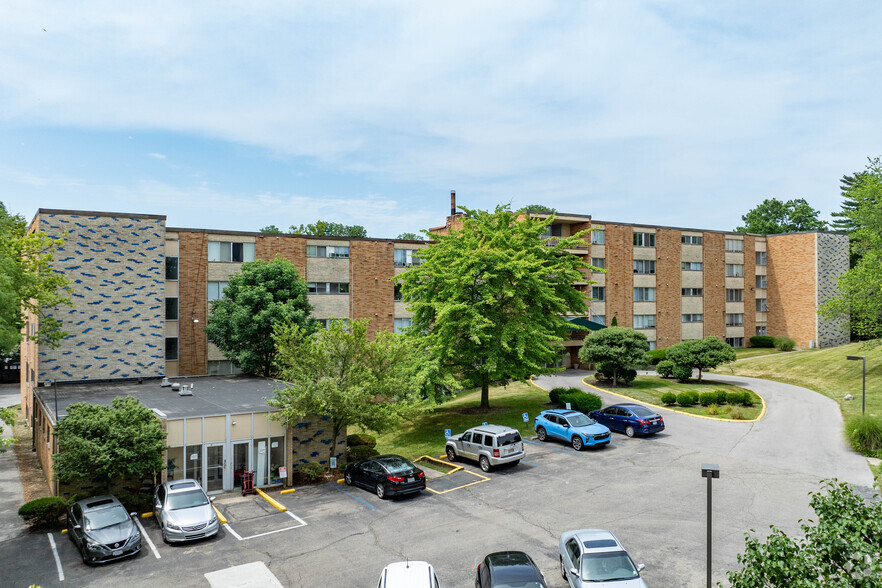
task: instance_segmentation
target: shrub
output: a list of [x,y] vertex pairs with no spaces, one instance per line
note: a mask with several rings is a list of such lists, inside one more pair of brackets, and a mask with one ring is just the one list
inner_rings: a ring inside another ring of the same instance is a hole
[[750,392],[746,391],[742,393],[742,397],[741,404],[746,407],[751,407],[754,403],[753,395]]
[[845,429],[848,440],[854,450],[868,456],[882,456],[882,418],[866,415],[852,415],[846,420]]
[[774,337],[768,336],[754,336],[749,339],[751,347],[766,348],[771,348],[775,347],[775,342]]
[[667,353],[667,349],[658,349],[654,350],[649,350],[646,354],[648,360],[651,365],[657,365],[661,362],[666,360]]
[[39,498],[26,503],[19,508],[18,514],[27,520],[30,525],[38,527],[53,527],[58,525],[60,519],[66,512],[68,504],[67,500],[61,497],[53,496],[48,497]]
[[[308,480],[313,481],[324,475],[325,470],[324,466],[316,462],[300,463],[296,468],[296,471]],[[367,447],[363,445],[358,447]]]
[[716,404],[712,404],[707,407],[707,414],[710,415],[718,415],[720,412],[718,407]]
[[780,337],[775,337],[774,342],[776,348],[782,351],[792,351],[795,346],[795,342],[792,338],[785,336]]
[[554,404],[560,404],[560,396],[567,393],[568,389],[561,387],[557,387],[550,390],[549,394],[550,402]]
[[628,368],[621,370],[618,376],[618,380],[619,384],[630,384],[636,379],[637,375],[637,371],[633,369]]
[[691,379],[693,370],[691,366],[675,364],[672,371],[672,375],[680,382],[685,382]]
[[729,413],[729,418],[735,420],[744,420],[745,418],[743,411],[738,407],[733,407]]
[[367,434],[352,434],[347,436],[346,441],[348,447],[364,446],[375,447],[377,442],[375,437]]
[[578,391],[576,392],[568,393],[560,397],[561,404],[571,403],[571,409],[586,413],[602,408],[602,401],[600,397],[594,394]]
[[724,390],[718,390],[713,393],[716,395],[716,405],[724,405],[727,403],[728,393]]
[[669,406],[676,404],[677,400],[677,394],[670,392],[665,393],[661,395],[661,400],[664,405]]
[[726,396],[726,400],[728,404],[733,405],[737,405],[742,404],[743,400],[743,392],[737,391],[733,392],[727,392]]
[[700,394],[699,400],[701,405],[707,407],[713,404],[716,404],[717,396],[716,392],[705,392]]
[[663,378],[668,378],[673,375],[674,363],[669,360],[661,360],[656,366],[656,370],[657,374]]
[[694,402],[693,397],[691,392],[683,392],[676,395],[677,403],[684,407],[691,406]]
[[347,454],[347,461],[357,461],[371,457],[379,454],[374,447],[367,445],[357,445],[348,449]]

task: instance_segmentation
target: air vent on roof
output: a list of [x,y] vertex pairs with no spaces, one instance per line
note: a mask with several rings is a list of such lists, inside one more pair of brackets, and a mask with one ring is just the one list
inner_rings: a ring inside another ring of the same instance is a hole
[[161,387],[167,387],[171,386],[171,384],[168,377],[163,377],[162,381],[161,382]]
[[171,387],[173,391],[178,391],[181,389],[181,385],[178,383],[173,383],[172,382]]
[[192,395],[192,391],[193,385],[191,384],[189,388],[188,388],[186,384],[180,389],[179,394],[181,396],[190,396]]

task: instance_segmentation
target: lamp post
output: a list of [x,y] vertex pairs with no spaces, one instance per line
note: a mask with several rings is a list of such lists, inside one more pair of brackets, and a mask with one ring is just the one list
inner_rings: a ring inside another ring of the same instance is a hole
[[719,466],[716,464],[708,464],[706,463],[701,465],[701,473],[702,477],[707,478],[707,587],[711,588],[712,584],[712,484],[712,479],[720,476]]
[[862,360],[862,415],[865,414],[865,402],[866,380],[866,356],[847,356],[846,359],[849,360]]

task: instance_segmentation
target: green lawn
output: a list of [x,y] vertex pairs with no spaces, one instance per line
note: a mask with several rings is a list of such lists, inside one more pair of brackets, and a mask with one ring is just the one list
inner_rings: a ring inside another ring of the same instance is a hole
[[737,360],[745,359],[760,356],[784,353],[776,348],[765,348],[751,347],[749,348],[738,348],[733,351],[735,351]]
[[[882,345],[869,346],[864,343],[854,343],[849,345],[834,348],[785,353],[733,364],[731,372],[728,364],[717,369],[721,373],[761,378],[788,383],[814,390],[839,402],[845,416],[861,412],[861,361],[846,361],[846,355],[867,356],[866,403],[868,414],[882,415]],[[847,402],[841,401],[846,393],[854,394],[855,400]]]
[[[653,376],[638,376],[631,387],[608,389],[598,386],[597,387],[613,393],[629,397],[639,402],[662,406],[661,396],[669,391],[676,394],[687,391],[694,391],[699,393],[723,390],[730,392],[744,392],[748,390],[737,386],[714,382],[703,377],[701,384],[694,380],[687,383],[681,383],[673,379],[665,379]],[[720,414],[714,415],[708,415],[708,408],[698,404],[687,407],[677,405],[667,408],[686,413],[724,419],[730,419],[730,413],[733,408],[727,405],[718,407]],[[762,404],[759,397],[755,393],[750,392],[756,403],[751,407],[738,407],[738,411],[743,415],[743,419],[737,420],[751,420],[757,418],[762,410]],[[585,381],[595,386],[592,378]]]

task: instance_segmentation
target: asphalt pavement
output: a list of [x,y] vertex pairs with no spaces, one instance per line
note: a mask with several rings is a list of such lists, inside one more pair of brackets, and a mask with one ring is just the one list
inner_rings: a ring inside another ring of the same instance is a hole
[[[18,536],[26,532],[27,528],[17,511],[24,501],[23,489],[21,484],[17,459],[11,447],[7,447],[5,452],[0,453],[0,549],[2,549],[4,541]],[[0,388],[0,407],[4,408],[18,405],[20,401],[20,389],[18,384],[2,384]],[[2,434],[3,438],[12,438],[12,427],[4,423]]]

